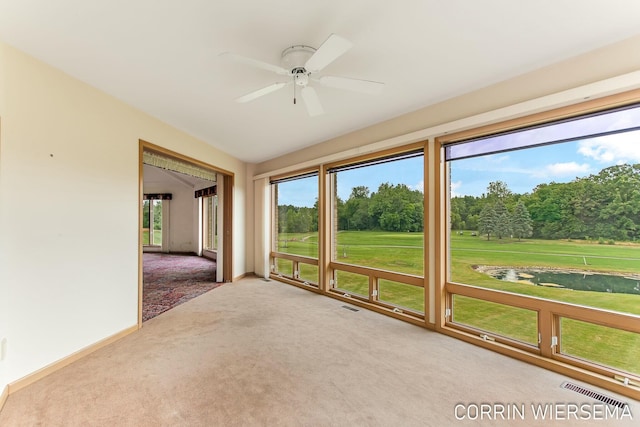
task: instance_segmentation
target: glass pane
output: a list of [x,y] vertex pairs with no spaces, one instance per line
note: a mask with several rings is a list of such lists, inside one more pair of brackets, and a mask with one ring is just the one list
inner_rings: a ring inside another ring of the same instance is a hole
[[355,169],[343,170],[331,175],[335,181],[334,212],[334,222],[338,232],[333,234],[333,259],[340,262],[421,276],[424,274],[424,196],[423,192],[424,156],[420,156],[360,167]]
[[162,246],[162,200],[153,200],[153,245]]
[[406,308],[423,313],[424,313],[424,288],[393,281],[383,279],[379,279],[379,300],[402,308]]
[[367,276],[336,270],[335,273],[335,281],[334,288],[338,289],[347,293],[362,296],[368,299],[369,289],[369,280]]
[[213,219],[211,223],[211,228],[210,232],[212,241],[211,242],[211,248],[214,250],[218,250],[218,197],[216,194],[216,196],[210,197],[211,201],[211,210]]
[[318,259],[318,180],[317,175],[273,184],[274,199],[277,207],[274,220],[275,224],[275,231],[274,251],[306,256]]
[[[449,162],[450,277],[451,281],[625,313],[640,314],[640,215],[640,132],[626,132],[602,137],[506,152]],[[640,117],[629,116],[625,119],[628,126],[640,125]],[[502,137],[520,138],[517,132]]]
[[533,345],[538,346],[538,326],[537,312],[525,309],[513,307],[459,295],[453,295],[452,319],[456,323],[465,325],[491,333]]
[[640,347],[640,334],[629,332],[589,323],[566,318],[561,318],[560,352],[565,355],[572,356],[598,364],[614,368],[640,376],[640,359],[637,354]]
[[203,197],[204,209],[203,227],[204,231],[204,248],[210,250],[217,250],[217,244],[217,196]]
[[205,231],[205,249],[213,250],[214,248],[213,244],[214,238],[214,231],[215,227],[213,207],[213,201],[214,197],[207,197],[202,200],[205,204],[205,219],[204,223]]
[[278,258],[276,258],[275,261],[276,270],[273,272],[276,274],[280,274],[280,275],[292,278],[293,276],[293,262],[289,260]]
[[317,238],[317,231],[314,233],[279,233],[278,238],[278,245],[277,252],[287,253],[306,256],[313,258],[317,258],[318,249]]
[[309,284],[317,286],[319,279],[318,266],[302,263],[298,263],[300,272],[299,279],[303,281],[309,282]]
[[143,245],[149,245],[150,239],[149,240],[150,234],[150,225],[149,227],[150,221],[149,222],[150,217],[149,215],[150,209],[150,200],[144,200],[143,203]]

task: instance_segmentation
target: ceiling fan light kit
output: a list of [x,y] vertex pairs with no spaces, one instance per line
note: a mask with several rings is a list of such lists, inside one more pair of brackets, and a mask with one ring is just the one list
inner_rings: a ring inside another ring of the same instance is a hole
[[301,94],[309,115],[316,116],[325,113],[315,89],[308,84],[312,81],[324,86],[368,94],[376,94],[382,91],[384,84],[379,82],[334,76],[314,76],[327,66],[345,53],[353,46],[351,42],[332,33],[318,49],[304,45],[294,45],[285,49],[281,56],[281,67],[258,60],[227,52],[220,55],[240,63],[276,73],[290,78],[289,82],[277,82],[249,93],[236,99],[236,102],[243,103],[251,101],[280,89],[290,84],[294,84],[294,104],[296,103],[295,88],[301,87]]

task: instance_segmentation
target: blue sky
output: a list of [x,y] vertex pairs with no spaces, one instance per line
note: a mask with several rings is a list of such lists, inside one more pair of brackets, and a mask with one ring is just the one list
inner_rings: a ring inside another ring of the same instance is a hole
[[579,141],[555,144],[531,149],[520,150],[473,158],[453,161],[451,167],[451,189],[453,197],[466,195],[479,196],[485,192],[489,182],[499,180],[506,182],[511,191],[518,194],[529,193],[540,183],[559,182],[567,182],[596,173],[608,166],[626,163],[640,163],[640,131],[636,131]]
[[[550,145],[531,149],[519,150],[467,159],[451,161],[451,186],[452,196],[462,196],[466,195],[479,196],[485,192],[489,182],[499,180],[504,181],[512,192],[520,194],[529,193],[540,183],[557,182],[566,182],[595,173],[608,166],[627,163],[631,164],[640,163],[640,130],[578,141]],[[366,185],[373,193],[383,181],[393,184],[403,183],[414,189],[423,191],[423,174],[422,157],[340,172],[338,180],[338,194],[343,200],[347,200],[353,186]],[[280,184],[280,203],[289,204],[296,206],[313,206],[317,193],[317,177]]]

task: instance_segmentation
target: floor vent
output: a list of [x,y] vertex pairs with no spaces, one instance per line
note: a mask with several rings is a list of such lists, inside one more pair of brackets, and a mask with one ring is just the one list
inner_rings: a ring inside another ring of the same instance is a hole
[[621,408],[625,408],[628,404],[617,399],[607,396],[603,394],[583,387],[569,382],[563,382],[561,385],[562,388],[571,390],[602,402],[606,404]]
[[355,312],[359,311],[359,310],[353,307],[348,306],[344,305],[342,307],[348,310]]

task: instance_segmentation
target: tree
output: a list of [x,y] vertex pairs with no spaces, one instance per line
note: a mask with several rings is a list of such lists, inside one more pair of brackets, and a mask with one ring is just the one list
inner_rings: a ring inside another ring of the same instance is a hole
[[563,184],[551,182],[538,185],[529,199],[529,203],[527,207],[531,215],[534,236],[543,238],[552,239],[566,237],[562,235],[563,230],[562,223],[566,219],[568,211],[568,200],[563,193],[562,188]]
[[451,211],[450,225],[452,229],[457,229],[461,230],[465,229],[470,230],[478,230],[478,225],[479,213],[486,200],[475,196],[465,195],[466,196],[452,197],[450,201]]
[[487,240],[490,240],[491,233],[494,233],[497,221],[497,216],[494,208],[492,204],[486,204],[480,213],[478,223],[478,229],[480,234],[487,234]]
[[318,231],[319,210],[318,209],[318,198],[316,198],[313,206],[310,211],[311,219],[311,231]]
[[364,199],[369,198],[370,192],[369,188],[365,186],[355,186],[357,187],[353,187],[349,199]]
[[162,228],[162,201],[154,201],[156,200],[152,201],[153,211],[153,216],[154,230],[161,230]]
[[507,237],[511,235],[512,231],[511,216],[503,201],[499,198],[498,201],[494,204],[493,208],[495,213],[495,218],[494,233],[498,239],[502,239],[503,237]]
[[[450,225],[452,229],[462,229],[479,230],[489,238],[493,235],[499,238],[513,234],[520,239],[530,236],[547,239],[577,238],[581,239],[598,238],[626,241],[636,241],[640,239],[640,164],[622,164],[605,168],[595,174],[565,183],[552,182],[539,184],[530,194],[519,195],[512,193],[503,181],[490,182],[483,197],[468,196],[452,197],[450,203]],[[496,211],[493,219],[487,215],[490,211],[489,206]],[[486,208],[483,216],[480,212]],[[508,218],[509,210],[513,214]],[[528,219],[524,212],[528,213]]]
[[486,198],[492,203],[496,203],[497,201],[501,201],[506,204],[508,198],[510,198],[513,194],[505,182],[501,181],[494,181],[490,182],[487,188],[487,193]]
[[150,228],[149,218],[150,200],[144,200],[143,203],[143,228],[147,229]]
[[384,183],[379,186],[378,191],[372,194],[369,207],[372,228],[379,228],[386,231],[422,231],[424,226],[424,197],[421,191],[415,190],[411,190],[407,185],[403,184],[393,185],[388,183]]
[[452,230],[456,229],[461,230],[465,229],[466,221],[464,221],[463,216],[465,214],[466,208],[465,200],[461,198],[452,198],[450,202],[450,226]]
[[640,164],[632,165],[625,164],[608,167],[602,170],[598,175],[589,177],[603,187],[604,200],[600,202],[601,209],[599,210],[598,223],[603,237],[621,240],[633,240],[640,237]]
[[317,231],[317,219],[315,222],[312,216],[317,215],[317,209],[305,207],[298,207],[290,205],[278,205],[278,233],[304,233]]
[[369,212],[370,199],[369,196],[369,189],[365,186],[358,186],[353,188],[350,196],[344,205],[343,213],[344,217],[341,222],[347,227],[344,229],[355,230],[366,230],[371,228],[371,220]]
[[519,201],[514,209],[511,223],[514,235],[518,237],[519,241],[523,237],[527,237],[531,236],[533,230],[531,217],[526,207],[522,201]]

